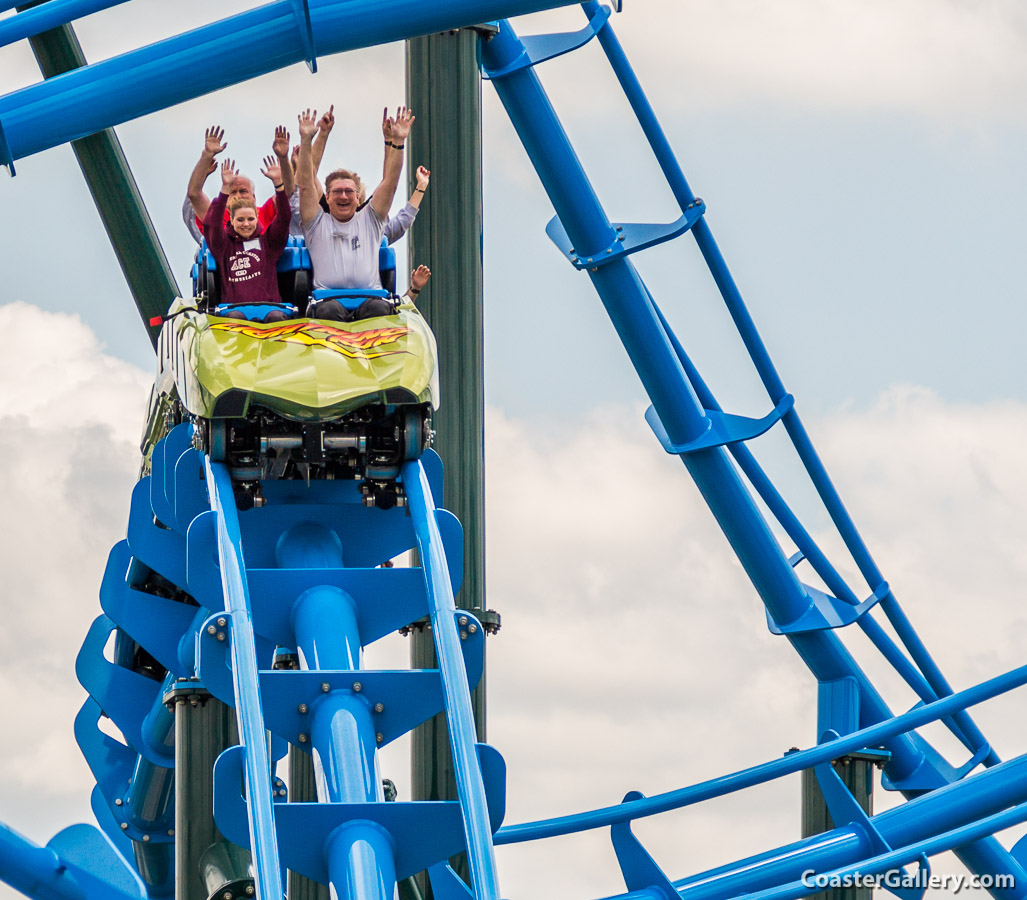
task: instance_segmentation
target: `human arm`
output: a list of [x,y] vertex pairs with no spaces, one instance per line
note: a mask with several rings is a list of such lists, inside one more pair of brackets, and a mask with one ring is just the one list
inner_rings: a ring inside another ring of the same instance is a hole
[[217,258],[226,245],[227,240],[223,221],[225,208],[227,204],[230,186],[237,174],[234,161],[226,158],[223,162],[221,168],[222,187],[220,191],[209,205],[204,221],[204,231],[207,244]]
[[431,271],[427,266],[419,265],[411,272],[410,285],[405,295],[411,302],[416,302],[417,297],[420,292],[427,283],[431,276]]
[[287,196],[291,194],[295,186],[295,179],[292,165],[289,159],[290,141],[290,135],[284,126],[278,126],[275,131],[275,136],[272,146],[273,153],[277,159],[277,166],[280,176],[277,180],[272,177],[272,183],[276,192],[281,188],[285,190]]
[[394,244],[403,237],[412,225],[418,213],[421,201],[430,179],[430,171],[423,166],[419,166],[416,173],[416,187],[406,205],[394,216],[389,216],[385,224],[384,235],[390,244]]
[[383,115],[382,126],[383,138],[386,150],[386,154],[383,160],[383,179],[387,171],[387,152],[393,141],[393,120],[387,114],[387,107]]
[[422,200],[429,184],[431,172],[423,166],[418,166],[415,176],[416,182],[416,186],[407,203],[412,206],[417,210],[420,206]]
[[395,216],[390,216],[386,221],[383,233],[389,244],[394,245],[404,236],[415,220],[418,210],[408,202]]
[[392,139],[385,147],[384,175],[381,184],[375,189],[370,204],[373,211],[383,221],[387,220],[398,185],[403,165],[403,150],[415,117],[406,107],[399,107],[395,118],[389,118],[387,109],[383,117],[383,134],[387,126],[391,129]]
[[211,202],[203,190],[205,179],[217,169],[216,156],[227,147],[227,142],[221,142],[225,131],[219,126],[212,126],[206,129],[204,147],[203,151],[189,178],[187,189],[187,196],[196,214],[200,219],[204,219]]
[[197,244],[201,243],[203,236],[199,229],[191,200],[185,196],[182,208],[182,215],[184,223],[191,236]]
[[329,135],[335,125],[334,104],[325,112],[317,122],[317,132],[312,141],[312,161],[315,183],[319,182],[317,177]]
[[316,128],[316,112],[308,109],[298,115],[300,141],[296,177],[299,190],[299,200],[301,224],[305,227],[314,219],[319,210],[318,195],[315,183],[312,156],[312,143]]
[[[283,170],[291,168],[286,160],[285,166],[280,165],[275,157],[268,156],[264,161],[265,167],[261,170],[262,174],[268,177],[275,189],[275,216],[265,228],[269,249],[275,258],[271,261],[276,262],[287,242],[292,212],[288,194],[283,186],[281,175]],[[286,149],[288,144],[286,135]]]
[[[298,158],[300,146],[298,144],[293,146],[290,159],[291,164],[293,169],[294,177],[298,178]],[[318,176],[316,163],[317,161],[315,154],[314,163],[314,180],[315,192],[319,200],[324,193],[322,184]],[[297,221],[299,220],[298,191],[295,192],[297,198],[294,205],[294,214]],[[315,142],[317,137],[315,134]]]
[[289,196],[291,217],[290,228],[290,233],[301,236],[303,235],[299,205],[299,192],[297,187]]

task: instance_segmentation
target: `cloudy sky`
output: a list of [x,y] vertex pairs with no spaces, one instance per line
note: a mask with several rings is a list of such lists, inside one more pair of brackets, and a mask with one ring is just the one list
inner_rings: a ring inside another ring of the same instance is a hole
[[[1027,132],[1027,14],[1016,0],[765,0],[627,0],[614,26],[647,87],[715,234],[808,428],[890,584],[954,684],[961,688],[1022,663],[1027,484],[1020,458],[1027,434],[1022,204],[1027,198],[1022,152]],[[679,462],[663,453],[641,418],[647,401],[586,279],[562,261],[542,232],[553,213],[489,85],[484,86],[485,124],[488,603],[503,613],[504,631],[490,642],[489,733],[510,764],[508,822],[616,803],[630,788],[653,794],[752,764],[815,741],[814,683],[786,644],[768,633],[758,601]],[[0,819],[42,843],[66,823],[87,820],[91,780],[71,737],[71,722],[84,697],[73,676],[73,657],[93,616],[106,553],[124,531],[153,356],[68,147],[19,161],[17,178],[0,177],[7,215],[0,222],[5,264],[0,296],[0,515],[6,615],[0,676]],[[317,77],[298,66],[118,127],[121,139],[180,285],[185,286],[192,246],[178,218],[185,183],[209,123],[220,122],[243,169],[255,171],[278,121],[292,126],[300,106],[343,108],[330,150],[360,171],[378,168],[380,108],[402,100],[402,47],[390,46],[323,61]],[[549,64],[542,75],[613,220],[670,221],[673,206],[595,47]],[[727,410],[756,415],[768,410],[690,237],[637,257],[643,275]],[[776,845],[798,834],[798,781],[791,780],[637,825],[657,861],[675,878]],[[622,890],[606,832],[502,851],[501,882],[507,897],[596,897]],[[137,1],[82,21],[77,29],[88,57],[95,61],[251,5]],[[833,546],[823,518],[778,439],[756,443],[816,533]],[[1022,753],[1026,736],[1014,698],[982,706],[978,718],[1003,758]],[[0,52],[0,86],[11,91],[38,78],[25,47]],[[851,645],[897,710],[914,703],[852,635]],[[521,34],[580,27],[581,13],[573,9],[516,23]],[[385,769],[404,790],[405,764],[391,755]]]

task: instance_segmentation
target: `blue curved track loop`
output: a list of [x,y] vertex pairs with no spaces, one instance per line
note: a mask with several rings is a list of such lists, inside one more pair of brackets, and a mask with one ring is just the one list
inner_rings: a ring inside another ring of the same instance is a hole
[[[1027,666],[955,694],[924,647],[847,514],[766,351],[705,219],[706,206],[691,190],[610,25],[610,11],[589,0],[580,32],[520,38],[506,19],[482,50],[483,74],[490,78],[556,210],[547,232],[570,264],[588,274],[653,404],[646,417],[662,447],[682,460],[763,601],[770,630],[788,640],[819,682],[819,743],[805,751],[651,798],[630,792],[619,805],[502,828],[505,768],[497,751],[475,742],[469,692],[482,674],[484,632],[474,617],[453,607],[462,566],[461,525],[441,507],[442,462],[430,451],[402,471],[408,508],[365,509],[350,482],[268,482],[265,508],[237,511],[228,472],[193,449],[189,426],[178,426],[154,450],[152,472],[133,491],[127,538],[111,550],[100,596],[103,613],[87,634],[75,668],[89,696],[75,722],[75,736],[96,780],[92,805],[100,828],[72,826],[41,847],[0,826],[0,878],[39,900],[155,900],[173,895],[175,757],[165,693],[179,679],[194,679],[237,712],[239,744],[222,753],[215,768],[215,817],[223,835],[252,851],[258,898],[280,900],[286,867],[360,900],[391,900],[397,880],[428,868],[437,896],[499,900],[493,846],[608,826],[629,897],[786,899],[814,892],[800,881],[800,872],[873,874],[908,865],[927,871],[931,856],[951,848],[977,875],[1012,876],[1011,886],[991,889],[1002,900],[1027,895],[1027,844],[1004,850],[993,834],[1027,819],[1027,756],[1000,761],[966,709],[1027,683]],[[0,163],[13,168],[17,159],[300,60],[315,68],[318,56],[564,5],[560,0],[278,0],[186,34],[0,96]],[[606,216],[534,68],[593,41],[602,47],[650,144],[682,213],[671,223],[615,223]],[[813,767],[836,825],[833,830],[675,881],[631,832],[631,821],[716,797]],[[686,234],[693,236],[767,392],[768,412],[756,420],[723,411],[633,265],[632,255]],[[441,710],[448,716],[459,801],[386,803],[377,770],[377,750]],[[784,429],[861,576],[859,585],[846,581],[761,468],[748,443],[772,428]],[[868,818],[828,764],[835,758],[865,748],[884,748],[885,786],[908,797],[906,804]],[[362,668],[362,647],[427,615],[440,663],[434,670],[373,671]],[[917,708],[896,716],[842,643],[838,630],[856,625],[922,700]],[[119,2],[112,0],[50,0],[0,21],[0,46]],[[288,745],[314,756],[318,802],[288,803],[274,767]],[[937,720],[966,747],[966,759],[952,764],[914,730]],[[215,45],[244,28],[252,51],[213,69],[199,64]],[[384,568],[379,563],[415,547],[423,564],[415,569]],[[446,861],[457,852],[467,853],[472,885],[460,883]],[[276,647],[296,650],[299,670],[271,669]],[[759,503],[796,549],[786,552]],[[808,569],[822,588],[800,580]],[[923,889],[896,889],[907,900]]]

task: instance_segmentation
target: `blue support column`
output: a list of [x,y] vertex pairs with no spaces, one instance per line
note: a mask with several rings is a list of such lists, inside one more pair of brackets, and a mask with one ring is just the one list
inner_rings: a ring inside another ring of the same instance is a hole
[[[352,803],[384,802],[381,776],[378,769],[376,730],[368,702],[356,690],[333,690],[313,703],[310,739],[318,798],[321,802]],[[301,670],[360,670],[362,645],[355,603],[347,593],[332,586],[316,586],[305,591],[293,605],[292,618]],[[358,819],[348,822],[333,833],[324,851],[334,894],[341,900],[393,900],[396,888],[394,852],[389,834],[375,822]],[[342,568],[342,558],[337,540],[331,531],[305,527],[284,535],[276,557],[283,568],[302,568],[315,558],[322,567]]]

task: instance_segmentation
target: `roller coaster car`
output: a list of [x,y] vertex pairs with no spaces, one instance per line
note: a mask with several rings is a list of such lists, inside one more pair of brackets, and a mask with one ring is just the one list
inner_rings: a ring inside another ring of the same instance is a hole
[[[194,426],[194,445],[230,467],[240,508],[263,504],[261,484],[265,479],[357,479],[366,505],[387,508],[405,501],[396,479],[402,462],[418,458],[430,441],[430,414],[438,404],[437,353],[434,335],[412,303],[397,304],[396,314],[346,323],[297,318],[271,324],[217,316],[212,260],[205,260],[202,246],[194,273],[195,298],[176,301],[165,317],[158,344],[158,375],[152,390],[142,444],[142,475],[148,474],[152,447],[178,423],[189,420]],[[290,239],[292,252],[279,265],[280,284],[284,269],[295,311],[306,311],[310,261],[301,240]],[[340,298],[344,305],[358,305],[368,292],[357,298]]]

